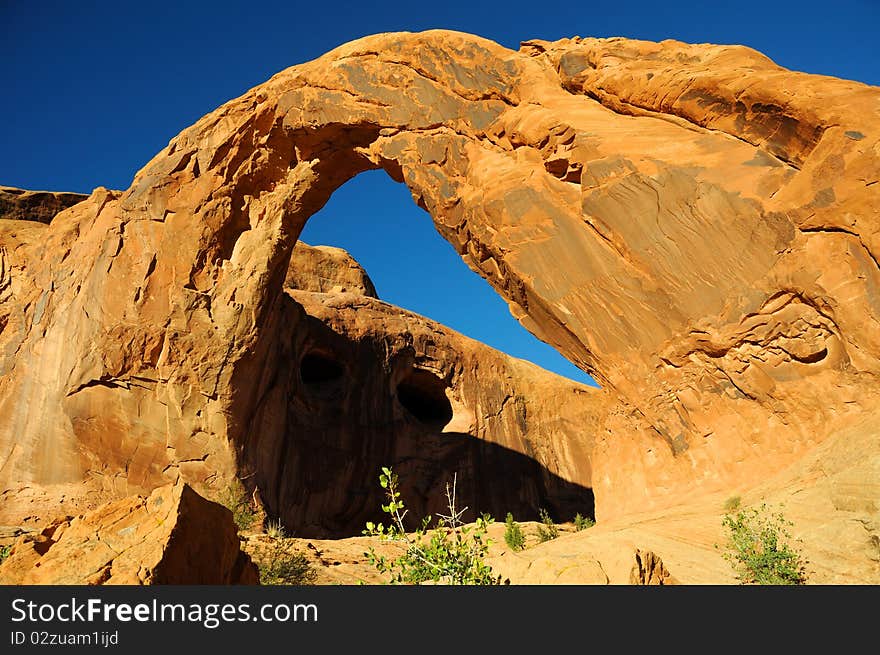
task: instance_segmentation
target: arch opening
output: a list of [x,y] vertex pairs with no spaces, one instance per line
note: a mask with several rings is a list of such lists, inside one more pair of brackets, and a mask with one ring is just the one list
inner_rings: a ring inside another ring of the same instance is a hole
[[439,233],[424,208],[417,205],[395,168],[389,164],[388,171],[382,168],[362,169],[345,176],[344,180],[307,220],[299,236],[300,240],[312,245],[327,245],[343,248],[367,271],[382,300],[430,318],[506,354],[529,361],[560,376],[595,387],[599,386],[591,376],[527,330],[512,315],[506,301],[489,283],[467,266],[459,254]]
[[441,379],[429,372],[421,369],[412,369],[398,384],[396,388],[397,399],[404,408],[418,421],[424,425],[441,429],[453,419],[453,408],[446,394],[447,385]]
[[300,362],[300,378],[304,385],[317,385],[335,382],[341,379],[344,374],[344,368],[342,364],[334,358],[322,352],[309,352],[303,356]]
[[[344,183],[321,186],[328,198],[307,218],[299,237],[307,245],[341,248],[362,268],[374,283],[377,296],[290,286],[284,295],[292,320],[303,326],[291,345],[298,358],[292,376],[300,376],[283,393],[266,396],[288,404],[267,406],[259,416],[272,429],[259,431],[247,450],[268,513],[301,537],[334,538],[360,535],[365,522],[381,520],[382,491],[377,482],[381,466],[392,466],[400,476],[402,492],[415,518],[446,511],[445,486],[454,472],[458,474],[460,501],[469,507],[467,521],[487,512],[499,517],[512,510],[517,516],[537,518],[540,507],[549,508],[554,517],[593,513],[593,498],[588,474],[578,483],[555,474],[523,444],[528,427],[523,397],[528,395],[527,383],[517,383],[519,367],[505,358],[504,335],[535,344],[581,373],[550,346],[537,340],[511,316],[505,300],[467,265],[413,201],[407,187],[384,168],[357,172]],[[465,382],[462,377],[467,357],[495,370],[509,370],[498,383],[480,380],[474,368]],[[477,347],[444,329],[443,324],[475,338],[490,348]],[[538,360],[527,351],[514,351],[521,358]],[[279,436],[269,436],[281,420],[284,424]],[[480,415],[488,406],[491,416]]]

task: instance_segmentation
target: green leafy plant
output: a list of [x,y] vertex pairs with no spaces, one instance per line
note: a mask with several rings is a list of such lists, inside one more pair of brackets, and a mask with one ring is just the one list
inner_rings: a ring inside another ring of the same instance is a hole
[[522,551],[525,547],[525,536],[519,524],[514,519],[512,513],[508,512],[505,521],[505,531],[504,536],[505,542],[512,551]]
[[257,559],[261,585],[309,585],[315,583],[317,574],[305,554],[297,550],[292,542],[284,538],[282,529],[282,536],[270,537],[269,545],[260,549]]
[[8,558],[10,554],[12,549],[12,545],[8,545],[4,546],[0,546],[0,565]]
[[407,512],[399,490],[397,475],[389,467],[383,467],[379,478],[381,487],[386,490],[387,503],[380,507],[391,519],[390,525],[367,523],[363,535],[401,543],[405,548],[404,554],[393,559],[378,555],[372,546],[365,554],[371,564],[381,573],[391,574],[391,583],[418,584],[429,582],[462,585],[495,585],[501,582],[500,576],[494,576],[491,569],[483,560],[491,543],[486,537],[488,525],[493,521],[480,516],[472,527],[464,525],[460,518],[467,508],[460,510],[456,508],[455,488],[457,475],[446,489],[449,515],[439,515],[436,527],[428,530],[433,518],[429,515],[423,519],[419,528],[412,535],[406,532],[404,521]]
[[595,525],[595,521],[589,517],[585,517],[579,513],[577,513],[574,518],[575,531],[580,531],[586,529]]
[[541,543],[555,539],[559,536],[559,530],[553,521],[546,509],[543,508],[539,510],[539,516],[542,524],[537,527],[536,535]]
[[723,517],[722,524],[728,531],[726,550],[721,556],[733,566],[743,584],[780,585],[795,585],[804,584],[806,580],[805,562],[790,543],[791,536],[787,528],[793,524],[786,520],[781,511],[774,513],[763,503],[759,508],[741,509],[734,514],[729,512]]
[[216,501],[232,511],[234,521],[239,531],[246,531],[252,528],[257,518],[257,513],[250,501],[242,483],[235,477],[220,493]]
[[729,513],[738,510],[741,506],[741,498],[738,494],[727,498],[723,506],[724,510]]

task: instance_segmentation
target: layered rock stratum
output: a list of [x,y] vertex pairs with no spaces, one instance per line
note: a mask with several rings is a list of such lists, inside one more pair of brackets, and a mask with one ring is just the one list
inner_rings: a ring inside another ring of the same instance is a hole
[[[304,457],[316,435],[300,393],[309,330],[346,323],[341,351],[359,357],[381,342],[403,351],[397,337],[373,334],[361,317],[390,325],[389,309],[367,298],[311,302],[325,287],[285,293],[294,246],[305,222],[339,186],[362,171],[380,168],[404,184],[469,266],[492,283],[524,326],[592,375],[603,387],[565,404],[570,416],[587,415],[576,439],[502,419],[494,432],[454,431],[503,446],[595,496],[595,516],[610,525],[717,495],[755,490],[775,479],[774,498],[809,497],[822,509],[815,531],[835,535],[837,549],[864,553],[849,571],[858,580],[877,579],[880,570],[877,425],[880,330],[880,185],[880,89],[855,82],[788,71],[747,47],[604,39],[529,41],[515,52],[479,37],[446,31],[369,36],[280,73],[187,128],[138,172],[129,190],[98,190],[45,225],[3,221],[0,232],[0,481],[5,489],[39,496],[47,507],[74,486],[107,496],[146,491],[179,478],[208,488],[237,474],[271,511],[309,526],[292,485],[333,485],[329,478],[291,480],[281,469],[310,470]],[[470,375],[483,383],[511,366],[497,362],[489,375],[460,371],[425,338],[411,363],[417,389],[439,389],[453,407],[451,425],[472,425],[454,410]],[[513,381],[498,397],[482,388],[471,392],[470,412],[484,418],[517,402],[485,405],[483,399],[519,396]],[[400,371],[381,358],[388,396],[400,405]],[[658,555],[677,579],[686,578],[661,549],[640,544]],[[834,556],[815,549],[832,579]],[[558,411],[548,393],[539,393],[550,413]],[[420,335],[436,328],[413,320]],[[348,484],[361,473],[348,471],[339,478]]]

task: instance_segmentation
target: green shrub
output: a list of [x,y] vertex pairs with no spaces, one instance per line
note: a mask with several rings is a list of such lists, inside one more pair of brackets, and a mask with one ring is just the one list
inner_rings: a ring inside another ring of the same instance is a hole
[[0,565],[8,558],[10,554],[12,549],[12,545],[8,545],[4,546],[0,546]]
[[559,536],[559,530],[553,521],[546,509],[539,509],[539,515],[542,525],[537,526],[537,536],[540,542],[544,542],[555,539]]
[[735,495],[728,498],[723,505],[723,509],[727,512],[732,512],[738,510],[741,506],[741,498],[739,495]]
[[595,525],[595,522],[592,518],[583,516],[579,513],[577,513],[574,518],[575,531],[580,531]]
[[423,519],[420,527],[411,535],[406,532],[404,518],[407,512],[398,489],[398,478],[390,468],[383,467],[380,476],[380,485],[385,489],[388,503],[380,506],[392,521],[389,526],[367,522],[363,535],[378,537],[382,540],[400,542],[406,546],[405,554],[393,559],[378,555],[372,546],[365,554],[371,564],[381,573],[390,573],[392,583],[418,584],[429,582],[463,585],[495,585],[501,582],[500,576],[493,576],[491,568],[483,561],[490,543],[486,536],[489,523],[484,517],[478,518],[474,526],[465,526],[460,519],[465,509],[457,511],[455,497],[455,477],[451,486],[447,484],[448,516],[439,515],[435,529],[427,530],[432,519],[430,515]]
[[217,499],[218,502],[229,509],[233,514],[234,521],[239,531],[246,531],[252,528],[257,518],[257,513],[250,501],[244,487],[238,478],[234,478],[220,493]]
[[728,512],[721,522],[728,532],[728,539],[723,557],[731,564],[744,584],[779,585],[795,585],[804,584],[806,580],[805,563],[789,542],[791,538],[787,528],[792,524],[784,518],[782,512],[772,513],[765,504],[759,508],[741,509],[735,515]]
[[281,537],[270,537],[270,546],[260,549],[256,562],[259,570],[260,580],[261,585],[307,585],[314,584],[317,574],[305,554],[297,550],[292,542]]
[[519,524],[514,519],[512,513],[508,512],[505,521],[505,531],[504,536],[505,542],[512,551],[522,551],[525,547],[525,536]]

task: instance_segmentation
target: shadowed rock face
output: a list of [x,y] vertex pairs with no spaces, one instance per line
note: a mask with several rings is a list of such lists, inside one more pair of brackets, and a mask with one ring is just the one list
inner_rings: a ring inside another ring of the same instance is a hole
[[[676,502],[697,492],[751,484],[877,407],[880,219],[880,90],[858,83],[785,71],[749,48],[601,39],[528,42],[517,53],[472,35],[436,31],[370,36],[283,72],[211,113],[177,136],[119,193],[99,189],[40,231],[0,228],[0,481],[59,485],[88,478],[104,490],[147,489],[166,477],[210,482],[252,462],[253,444],[268,438],[255,417],[288,412],[289,398],[276,384],[289,360],[275,356],[292,323],[282,289],[295,241],[305,222],[342,183],[364,170],[380,168],[405,185],[466,262],[496,288],[525,326],[594,376],[604,386],[603,414],[589,459],[599,518]],[[571,469],[584,459],[560,455]],[[264,462],[259,476],[274,475]]]
[[290,315],[305,314],[287,336],[278,341],[272,359],[286,363],[267,394],[289,399],[286,403],[265,403],[253,418],[253,437],[244,446],[244,465],[269,514],[280,517],[297,536],[332,537],[360,535],[365,522],[385,520],[379,509],[385,500],[377,478],[382,466],[392,466],[400,478],[401,490],[414,519],[447,510],[445,488],[457,475],[456,499],[469,521],[486,512],[502,519],[508,511],[521,519],[537,519],[539,508],[547,508],[557,520],[569,520],[577,513],[594,514],[590,461],[594,433],[605,411],[606,395],[494,350],[427,319],[370,297],[353,294],[327,294],[288,290]]

